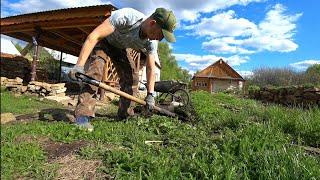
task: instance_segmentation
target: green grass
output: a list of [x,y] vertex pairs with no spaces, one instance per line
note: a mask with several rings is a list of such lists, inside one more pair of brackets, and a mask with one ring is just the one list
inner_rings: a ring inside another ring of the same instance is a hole
[[26,95],[16,97],[10,92],[5,90],[2,88],[0,93],[1,99],[1,113],[4,113],[9,112],[15,114],[23,114],[34,113],[42,109],[62,107],[62,105],[53,102],[48,100],[44,99],[40,101],[40,98],[38,98],[34,96],[24,96]]
[[[308,146],[319,147],[320,119],[320,109],[309,109],[289,108],[273,105],[263,105],[256,101],[236,98],[232,96],[223,94],[212,95],[205,92],[197,92],[192,94],[192,101],[199,116],[198,122],[194,124],[183,123],[178,120],[160,116],[155,116],[148,118],[141,117],[123,122],[119,122],[106,118],[98,118],[92,122],[96,129],[91,133],[79,130],[72,125],[64,122],[55,122],[35,121],[25,124],[1,125],[1,179],[11,179],[17,177],[24,177],[45,179],[54,177],[57,168],[54,164],[49,167],[46,163],[46,155],[37,142],[17,142],[16,139],[27,134],[33,137],[47,137],[55,141],[64,142],[70,142],[84,140],[94,143],[94,146],[85,147],[78,153],[78,157],[84,159],[100,159],[103,163],[102,172],[112,175],[119,179],[270,179],[318,179],[320,175],[320,160],[319,155],[308,154],[301,146]],[[3,107],[15,110],[21,108],[20,101],[24,101],[24,97],[18,97],[13,104],[1,104],[1,113]],[[151,140],[163,141],[163,143],[144,143]],[[34,99],[29,103],[38,103]]]

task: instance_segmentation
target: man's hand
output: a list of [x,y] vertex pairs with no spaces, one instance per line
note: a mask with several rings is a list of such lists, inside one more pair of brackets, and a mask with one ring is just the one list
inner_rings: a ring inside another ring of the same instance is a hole
[[155,104],[154,95],[153,97],[152,93],[148,93],[148,94],[145,99],[146,103],[147,110],[150,111],[152,110]]
[[78,81],[78,78],[74,75],[77,73],[84,73],[84,67],[82,66],[75,65],[69,72],[68,74],[69,78],[75,81]]

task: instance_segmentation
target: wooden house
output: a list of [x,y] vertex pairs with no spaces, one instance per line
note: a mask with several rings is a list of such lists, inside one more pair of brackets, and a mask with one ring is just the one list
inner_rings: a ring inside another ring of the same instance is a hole
[[193,76],[192,81],[192,90],[204,90],[212,93],[221,91],[226,90],[241,90],[244,84],[245,80],[231,67],[224,61],[221,59],[211,65],[197,73]]

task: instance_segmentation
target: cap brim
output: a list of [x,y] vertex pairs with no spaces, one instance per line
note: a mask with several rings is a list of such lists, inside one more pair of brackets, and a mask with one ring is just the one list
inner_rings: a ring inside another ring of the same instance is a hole
[[176,39],[173,33],[168,31],[164,29],[162,29],[163,34],[165,39],[169,42],[176,42]]

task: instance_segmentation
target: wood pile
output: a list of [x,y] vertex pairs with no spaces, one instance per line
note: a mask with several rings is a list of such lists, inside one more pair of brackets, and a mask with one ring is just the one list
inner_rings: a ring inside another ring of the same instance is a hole
[[249,97],[255,99],[260,100],[264,102],[269,102],[287,105],[316,105],[320,106],[320,87],[310,86],[292,86],[290,87],[270,88],[266,87],[259,89],[249,91]]
[[25,58],[21,56],[11,55],[12,54],[1,53],[1,59],[0,63],[1,71],[1,77],[5,77],[13,79],[17,77],[21,78],[22,79],[26,82],[31,78],[30,74],[31,70],[31,63]]

